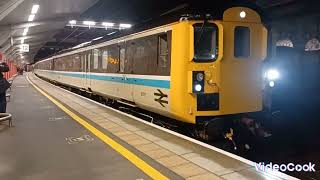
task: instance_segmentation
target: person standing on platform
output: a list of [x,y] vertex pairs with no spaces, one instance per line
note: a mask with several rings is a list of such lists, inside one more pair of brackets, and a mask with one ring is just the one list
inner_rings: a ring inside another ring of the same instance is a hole
[[8,72],[9,70],[9,68],[7,64],[5,63],[0,63],[0,113],[5,113],[6,111],[6,103],[7,105],[6,98],[6,92],[9,87],[10,87],[10,83],[4,78],[3,73],[4,72]]

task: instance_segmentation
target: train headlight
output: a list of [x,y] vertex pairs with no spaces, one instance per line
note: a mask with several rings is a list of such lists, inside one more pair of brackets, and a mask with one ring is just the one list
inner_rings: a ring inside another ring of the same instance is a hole
[[204,79],[204,74],[202,72],[198,72],[200,73],[197,73],[196,77],[197,81],[203,81]]
[[271,81],[278,79],[280,75],[278,70],[274,69],[271,69],[267,71],[266,74],[267,79]]
[[203,93],[204,91],[204,87],[205,85],[204,81],[205,77],[204,71],[193,71],[192,74],[192,92],[195,93]]
[[274,81],[270,81],[269,84],[270,87],[274,87],[275,86],[275,82]]
[[202,86],[200,84],[196,84],[194,88],[195,88],[195,91],[200,92],[202,90]]

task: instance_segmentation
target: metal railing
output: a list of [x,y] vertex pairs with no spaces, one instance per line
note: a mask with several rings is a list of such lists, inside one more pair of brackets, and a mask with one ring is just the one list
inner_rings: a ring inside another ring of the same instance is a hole
[[9,127],[12,127],[12,115],[8,113],[0,113],[0,122],[8,121],[9,123]]

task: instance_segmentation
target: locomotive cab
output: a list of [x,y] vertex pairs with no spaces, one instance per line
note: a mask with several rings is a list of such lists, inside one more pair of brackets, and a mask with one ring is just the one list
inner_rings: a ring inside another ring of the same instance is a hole
[[254,11],[248,8],[240,7],[228,8],[224,13],[222,20],[196,21],[183,21],[173,26],[172,53],[172,59],[170,92],[171,96],[170,101],[170,107],[175,116],[183,121],[194,124],[201,123],[205,119],[210,119],[221,116],[230,115],[235,115],[244,113],[262,111],[262,62],[266,56],[267,42],[267,30],[261,22],[260,16]]

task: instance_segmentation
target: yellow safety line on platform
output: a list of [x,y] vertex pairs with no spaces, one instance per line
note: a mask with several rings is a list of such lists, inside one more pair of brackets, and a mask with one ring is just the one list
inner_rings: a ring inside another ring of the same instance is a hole
[[29,77],[27,75],[27,79],[30,84],[37,90],[51,101],[71,117],[80,124],[91,132],[100,139],[126,158],[136,166],[149,176],[154,179],[164,179],[162,180],[169,179],[169,178],[165,176],[138,157],[138,156],[131,152],[123,146],[100,131],[80,117],[74,113],[52,97],[46,93],[38,87],[34,83],[30,81]]

